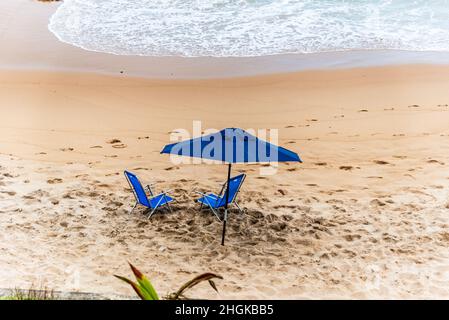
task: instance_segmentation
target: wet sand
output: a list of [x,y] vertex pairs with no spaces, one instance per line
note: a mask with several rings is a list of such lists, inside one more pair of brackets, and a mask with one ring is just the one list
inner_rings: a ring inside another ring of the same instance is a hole
[[155,57],[133,56],[123,56],[87,51],[59,41],[48,29],[48,21],[61,2],[42,3],[32,0],[1,0],[0,5],[1,18],[0,22],[0,42],[5,44],[0,52],[0,69],[66,72],[81,72],[98,73],[119,76],[135,76],[162,79],[175,79],[239,77],[323,69],[343,69],[357,67],[367,67],[406,64],[430,64],[449,65],[449,53],[441,52],[414,52],[391,50],[373,50],[332,52],[313,54],[288,54],[243,58],[211,58]]

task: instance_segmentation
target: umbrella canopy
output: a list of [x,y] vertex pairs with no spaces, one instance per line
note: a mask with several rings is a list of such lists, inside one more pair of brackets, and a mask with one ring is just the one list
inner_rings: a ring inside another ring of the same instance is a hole
[[244,130],[237,128],[227,128],[218,132],[188,140],[166,145],[161,152],[162,153],[213,160],[223,162],[228,164],[228,170],[226,196],[225,212],[223,222],[222,245],[224,244],[227,216],[227,205],[229,198],[229,184],[231,173],[231,163],[259,163],[282,162],[302,162],[299,156],[294,152],[260,139]]
[[258,138],[242,129],[234,128],[227,128],[218,132],[188,140],[166,145],[160,153],[163,153],[214,160],[229,163],[255,163],[278,162],[302,162],[297,154],[282,147],[277,146]]

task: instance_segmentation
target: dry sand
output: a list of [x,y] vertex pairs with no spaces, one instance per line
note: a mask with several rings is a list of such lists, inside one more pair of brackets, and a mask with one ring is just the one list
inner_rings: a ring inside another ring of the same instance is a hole
[[[398,67],[312,72],[237,79],[167,81],[82,74],[0,71],[0,235],[0,287],[28,287],[32,283],[45,283],[55,289],[132,294],[130,289],[111,276],[115,273],[130,275],[125,261],[131,261],[149,275],[160,292],[167,293],[199,272],[214,271],[225,277],[218,284],[219,296],[204,284],[191,294],[198,298],[449,298],[449,102],[449,67],[406,66]],[[194,190],[216,190],[227,174],[223,165],[172,165],[167,156],[158,153],[169,140],[169,132],[177,128],[191,129],[193,119],[203,121],[203,127],[279,128],[280,144],[300,153],[305,164],[282,165],[275,176],[261,176],[256,165],[235,165],[235,171],[249,174],[239,197],[245,214],[231,213],[226,247],[220,245],[221,226],[209,212],[198,213]],[[178,200],[173,213],[155,215],[149,222],[140,212],[128,215],[134,199],[121,172],[126,168],[136,172],[143,180],[156,182],[158,189],[171,189]],[[121,140],[121,148],[108,143],[112,138]]]
[[[46,285],[57,290],[133,295],[129,288],[111,276],[115,273],[130,275],[126,262],[131,261],[149,275],[160,292],[167,293],[200,272],[213,271],[225,277],[218,284],[220,295],[204,284],[192,292],[192,296],[213,298],[449,298],[449,99],[449,67],[416,65],[307,72],[222,80],[151,80],[128,77],[132,74],[172,78],[272,72],[281,63],[274,58],[246,59],[243,69],[240,60],[122,57],[84,51],[59,42],[47,30],[47,22],[56,5],[23,0],[1,0],[0,41],[0,253],[0,287],[23,287]],[[169,141],[169,133],[178,128],[190,129],[194,120],[201,120],[204,129],[230,127],[280,129],[280,145],[299,152],[305,164],[282,165],[275,176],[259,176],[259,165],[235,165],[234,172],[246,172],[248,176],[240,195],[245,214],[231,213],[226,247],[220,245],[221,226],[209,212],[198,213],[194,190],[218,190],[227,173],[223,165],[174,165],[158,151]],[[145,181],[156,182],[158,190],[170,188],[178,201],[173,214],[157,214],[149,221],[139,212],[129,215],[133,197],[122,174],[123,169],[133,170]],[[287,60],[283,68],[290,70],[292,65]],[[81,73],[63,73],[63,70],[77,70]],[[115,77],[91,73],[106,73],[119,75]],[[120,143],[107,143],[116,138]]]

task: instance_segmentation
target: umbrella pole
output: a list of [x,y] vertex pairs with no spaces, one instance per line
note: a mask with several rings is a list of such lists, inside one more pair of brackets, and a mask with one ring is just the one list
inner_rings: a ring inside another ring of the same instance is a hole
[[228,166],[227,186],[226,191],[226,195],[225,210],[223,222],[222,241],[221,245],[224,246],[225,235],[226,231],[227,216],[228,210],[229,191],[230,178],[231,174],[231,163],[229,163]]

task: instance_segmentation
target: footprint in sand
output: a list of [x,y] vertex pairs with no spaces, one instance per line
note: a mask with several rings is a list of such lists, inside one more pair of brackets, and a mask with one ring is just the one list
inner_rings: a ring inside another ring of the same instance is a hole
[[181,167],[175,166],[171,166],[173,167],[168,167],[163,170],[169,171],[174,170],[176,169],[176,170],[180,168]]
[[389,162],[381,160],[375,160],[373,161],[375,164],[382,165],[386,165],[390,164]]
[[339,169],[342,170],[349,171],[355,168],[352,166],[340,166]]
[[103,147],[99,145],[97,145],[89,147],[92,149],[99,148],[103,148]]
[[371,205],[376,206],[384,206],[387,204],[383,202],[378,199],[373,199],[370,203]]
[[111,173],[104,175],[108,177],[111,176],[116,176],[121,174],[118,172],[113,172],[115,173]]
[[294,128],[294,126],[292,125],[289,125],[285,126],[285,128]]
[[356,234],[349,234],[342,237],[347,241],[353,241],[361,238],[361,236]]
[[436,106],[440,107],[448,107],[449,105],[447,104],[440,104]]
[[427,163],[436,164],[445,165],[445,163],[437,160],[431,159],[427,161]]
[[116,138],[114,138],[112,139],[107,141],[108,144],[115,144],[122,143],[122,141]]
[[47,180],[47,183],[50,184],[55,184],[62,183],[63,181],[62,179],[58,178],[55,178]]
[[12,191],[0,191],[0,193],[6,194],[10,196],[15,196],[16,194],[16,192]]
[[127,147],[127,145],[122,143],[120,144],[113,144],[112,147],[118,149],[122,149]]
[[15,178],[19,176],[17,175],[13,175],[9,173],[4,173],[3,176],[7,178]]
[[414,104],[416,105],[411,105],[407,107],[409,108],[418,108],[421,106]]
[[151,137],[147,136],[143,136],[145,137],[139,137],[136,139],[141,140],[148,139]]
[[391,108],[384,108],[384,111],[392,111],[396,109],[393,107]]
[[33,191],[28,194],[23,196],[22,198],[27,199],[39,200],[40,201],[39,199],[44,197],[48,197],[50,194],[46,191],[44,191],[40,189]]
[[315,166],[327,166],[327,163],[325,162],[318,162],[313,164],[317,165]]
[[288,193],[286,191],[282,189],[278,189],[277,192],[282,195],[284,196]]
[[362,109],[357,111],[360,113],[364,112],[368,112],[368,110],[366,109]]
[[58,150],[65,152],[70,151],[68,152],[74,151],[74,148],[70,147],[68,148],[61,148]]
[[282,231],[288,227],[287,223],[283,222],[273,222],[275,223],[271,223],[269,226],[272,230],[280,232],[281,231]]
[[112,186],[108,184],[103,183],[99,183],[98,185],[97,183],[97,187],[104,188],[111,188]]

